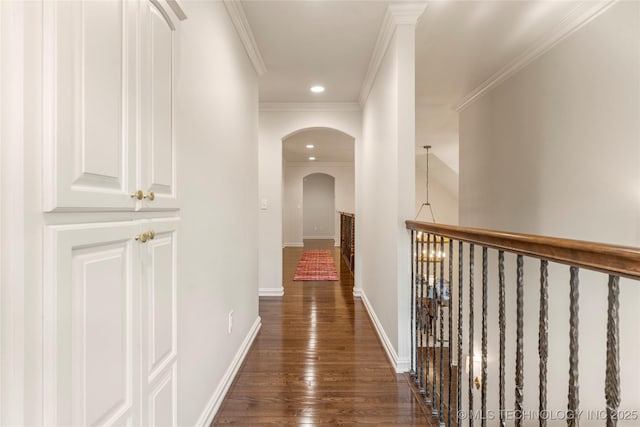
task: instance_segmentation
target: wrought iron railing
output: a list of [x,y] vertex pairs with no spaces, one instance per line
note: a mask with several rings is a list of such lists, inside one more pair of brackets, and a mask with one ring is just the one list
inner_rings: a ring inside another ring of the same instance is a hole
[[341,234],[341,252],[343,257],[351,272],[354,273],[355,255],[355,217],[354,213],[340,212]]
[[[460,425],[465,421],[471,427],[477,419],[485,427],[488,420],[503,427],[509,419],[520,427],[526,417],[524,399],[525,338],[528,348],[532,338],[537,338],[538,363],[537,418],[540,426],[546,426],[550,414],[547,399],[548,392],[549,334],[549,279],[550,263],[567,265],[569,270],[569,328],[568,353],[569,377],[564,421],[571,427],[579,424],[579,374],[578,357],[580,268],[607,274],[608,295],[606,337],[606,366],[602,367],[605,383],[603,406],[607,426],[617,426],[621,393],[620,383],[619,309],[620,277],[640,280],[640,249],[555,238],[407,221],[406,226],[411,232],[412,258],[411,311],[411,378],[421,396],[441,425]],[[539,305],[537,337],[525,337],[524,313],[525,278],[524,267],[526,258],[539,259]],[[514,407],[506,409],[506,302],[505,291],[515,286],[515,322]],[[498,368],[498,378],[488,378],[488,321],[489,285],[497,286]],[[481,260],[481,320],[475,318],[476,256]],[[488,380],[497,385],[497,410],[494,418],[488,414]],[[475,343],[477,322],[480,327],[480,375],[474,373]],[[508,278],[505,274],[505,254],[515,257],[515,278]],[[490,277],[489,251],[497,252],[497,275]],[[479,400],[480,408],[474,411],[474,400]],[[480,393],[479,399],[475,397],[474,386]],[[466,405],[463,409],[463,399],[466,394]],[[469,335],[465,344],[464,332]],[[481,249],[481,254],[476,252],[476,246]]]

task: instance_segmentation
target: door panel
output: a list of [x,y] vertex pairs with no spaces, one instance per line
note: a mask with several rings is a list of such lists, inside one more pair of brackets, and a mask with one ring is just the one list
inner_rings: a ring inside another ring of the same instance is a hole
[[[142,420],[145,425],[175,425],[175,408],[177,404],[175,396],[177,350],[177,218],[143,221],[142,230],[153,231],[154,237],[142,247],[144,252],[143,267],[143,304],[142,323],[143,365],[143,399],[147,400],[149,407],[142,412],[153,418],[149,420]],[[157,423],[152,420],[157,419],[162,421]]]
[[83,393],[85,399],[82,420],[85,425],[98,425],[99,421],[111,418],[119,412],[125,412],[131,404],[131,390],[127,378],[131,370],[131,362],[127,357],[131,344],[128,338],[131,308],[127,307],[131,283],[127,278],[127,260],[126,247],[118,244],[78,250],[73,252],[74,273],[72,289],[74,300],[72,327],[75,331],[74,348],[72,358],[80,362],[73,367],[81,367],[75,392]]
[[133,66],[128,59],[130,46],[135,40],[135,21],[129,18],[132,6],[129,2],[111,1],[44,2],[43,9],[44,35],[44,75],[44,210],[133,210],[136,204],[130,197],[135,178],[130,159],[135,159],[135,88],[129,78]]
[[147,298],[146,305],[148,312],[146,318],[147,322],[145,330],[148,334],[149,352],[148,350],[149,361],[148,372],[149,380],[153,380],[159,370],[176,355],[175,335],[176,329],[176,264],[177,260],[175,230],[171,224],[167,229],[167,221],[148,223],[155,232],[155,238],[146,246],[148,264],[144,270],[149,274],[146,281],[148,288],[146,294]]
[[163,186],[169,190],[173,183],[173,106],[173,31],[167,24],[164,19],[159,13],[154,11],[151,18],[152,64],[151,68],[153,87],[151,102],[152,135],[151,142],[152,159],[151,174],[151,185],[158,186],[157,190],[161,190]]
[[176,207],[175,146],[174,117],[174,62],[176,57],[174,36],[175,32],[175,25],[170,16],[158,2],[145,0],[142,13],[143,45],[142,52],[143,60],[142,75],[143,93],[142,97],[143,109],[142,115],[143,119],[142,136],[143,140],[141,166],[142,187],[145,192],[154,191],[156,198],[152,201],[145,199],[142,209],[162,209]]
[[136,282],[139,272],[138,243],[133,240],[139,226],[131,222],[47,227],[45,234],[45,254],[47,277],[45,300],[45,373],[45,424],[58,425],[90,425],[135,424],[139,421],[137,391],[139,387],[138,362],[139,357],[137,303],[139,297]]
[[82,99],[84,120],[82,124],[85,133],[81,137],[82,150],[79,163],[82,167],[76,181],[85,179],[86,174],[113,179],[122,176],[122,140],[123,96],[123,78],[122,74],[123,64],[123,5],[116,2],[97,2],[84,4],[84,22],[81,26],[83,42],[81,63],[83,68],[82,73],[84,81],[80,88]]
[[149,425],[160,427],[167,426],[173,426],[177,425],[177,415],[176,398],[177,394],[176,383],[176,369],[175,365],[153,386],[149,398]]
[[[58,212],[93,212],[75,216],[83,221],[104,221],[110,211],[177,209],[174,122],[175,25],[161,0],[139,0],[79,1],[46,1],[42,3],[43,42],[43,210]],[[123,221],[44,226],[43,365],[43,425],[177,425],[177,218],[147,219],[151,215],[119,214]],[[141,189],[141,201],[130,196]]]

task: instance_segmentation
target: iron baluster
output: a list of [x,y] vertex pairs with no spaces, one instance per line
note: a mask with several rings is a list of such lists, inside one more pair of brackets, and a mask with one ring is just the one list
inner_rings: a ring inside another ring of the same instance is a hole
[[458,241],[458,246],[458,313],[457,336],[457,372],[456,393],[457,397],[456,412],[457,425],[460,426],[462,421],[461,417],[462,403],[462,392],[461,388],[462,380],[462,364],[463,328],[463,249],[464,245],[462,241]]
[[[548,358],[548,261],[542,260],[540,266],[540,302],[539,325],[539,338],[538,342],[539,362],[539,410],[542,415],[547,408],[547,374],[548,370],[547,366]],[[547,423],[546,417],[539,417],[539,423],[540,427],[545,427]]]
[[[437,260],[437,238],[434,234],[433,239],[433,252],[428,252],[433,255],[433,282],[430,281],[431,297],[433,298],[428,299],[428,310],[430,317],[429,323],[432,328],[433,336],[433,352],[432,375],[432,418],[438,418],[438,405],[436,401],[437,379],[437,372],[438,374],[437,364],[438,320],[438,302],[436,294],[437,268],[440,264]],[[432,354],[430,348],[428,348],[428,355]],[[433,316],[431,313],[433,308]]]
[[426,296],[422,302],[425,312],[426,344],[426,370],[425,403],[428,405],[433,406],[433,395],[430,395],[430,384],[429,380],[430,370],[430,340],[431,318],[428,303],[428,295],[430,274],[430,255],[432,234],[427,234],[427,249],[425,254],[426,270],[426,276],[425,280],[426,288]]
[[516,339],[517,343],[516,347],[515,390],[515,423],[516,427],[522,426],[523,412],[523,398],[524,378],[523,373],[524,351],[524,290],[523,267],[523,255],[517,255],[517,297],[516,306],[517,314]]
[[482,250],[482,339],[481,374],[481,403],[482,419],[481,423],[482,427],[486,427],[487,411],[487,329],[487,318],[488,296],[488,252],[487,247],[483,247]]
[[473,397],[474,375],[473,363],[474,353],[474,272],[474,244],[470,244],[469,253],[469,301],[469,370],[468,387],[469,403],[468,401],[469,412],[468,416],[469,422],[469,427],[473,427],[474,422],[473,411]]
[[449,239],[449,274],[448,278],[449,284],[449,294],[448,317],[448,390],[448,407],[447,426],[450,427],[452,418],[452,384],[453,380],[452,363],[452,332],[453,334],[452,325],[452,301],[453,299],[451,294],[453,279],[453,240]]
[[579,307],[579,268],[571,266],[570,269],[570,329],[569,333],[570,357],[568,401],[568,409],[567,424],[571,427],[577,427],[579,424],[578,416],[579,400],[579,386],[578,357],[579,345],[578,341]]
[[422,303],[423,294],[424,254],[424,233],[421,233],[419,237],[419,247],[420,265],[419,263],[420,270],[418,283],[419,287],[417,294],[418,296],[416,309],[418,312],[419,321],[417,323],[418,328],[417,328],[416,333],[418,337],[418,375],[416,383],[419,389],[419,394],[424,394],[423,371],[424,367],[424,363],[422,351],[423,344],[423,336],[422,332],[423,328],[424,318]]
[[444,427],[444,363],[444,314],[443,310],[444,294],[444,237],[440,236],[440,278],[439,287],[440,291],[439,296],[434,286],[434,296],[439,306],[440,330],[440,349],[439,366],[440,376],[439,389],[440,393],[439,398],[439,416],[440,426]]
[[499,349],[499,407],[500,427],[506,427],[504,409],[505,411],[505,356],[506,336],[505,331],[506,327],[505,308],[505,283],[504,260],[504,251],[500,250],[498,255],[499,259],[498,263],[499,273],[499,342],[500,351]]
[[[415,244],[416,232],[411,229],[411,255],[412,259],[411,278],[410,314],[410,363],[410,376],[415,377],[414,364],[414,332],[415,310],[415,301],[414,296],[416,275],[417,261],[416,242]],[[341,215],[341,223],[344,223],[343,218]]]
[[615,427],[617,424],[617,413],[620,401],[619,349],[619,277],[611,275],[609,277],[607,336],[607,347],[606,368],[605,391],[607,418],[607,427]]

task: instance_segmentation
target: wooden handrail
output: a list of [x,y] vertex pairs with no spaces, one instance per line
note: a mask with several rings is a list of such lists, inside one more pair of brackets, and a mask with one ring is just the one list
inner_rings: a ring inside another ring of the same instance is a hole
[[634,279],[640,279],[640,248],[620,246],[583,241],[500,231],[435,224],[408,220],[405,225],[407,229],[425,232],[439,235],[453,239],[520,254],[602,272]]

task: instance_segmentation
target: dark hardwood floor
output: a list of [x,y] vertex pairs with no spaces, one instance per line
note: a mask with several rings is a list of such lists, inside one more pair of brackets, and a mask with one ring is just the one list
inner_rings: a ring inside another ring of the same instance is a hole
[[437,425],[430,416],[426,416],[416,401],[405,377],[394,372],[361,301],[352,295],[353,279],[332,241],[308,241],[305,248],[332,248],[341,279],[337,282],[292,282],[294,272],[303,248],[284,248],[284,282],[285,294],[283,298],[260,298],[262,327],[213,423],[252,426],[265,424],[298,426],[374,424],[386,426]]

